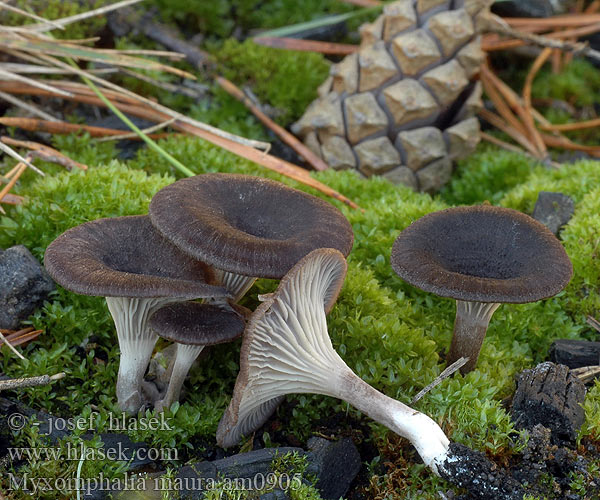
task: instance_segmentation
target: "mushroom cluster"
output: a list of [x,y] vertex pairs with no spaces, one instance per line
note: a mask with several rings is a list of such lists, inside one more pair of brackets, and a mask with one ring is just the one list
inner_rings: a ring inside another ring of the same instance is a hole
[[[77,293],[106,297],[107,305],[115,323],[121,354],[117,388],[118,404],[123,411],[134,413],[149,402],[159,409],[167,407],[178,398],[187,372],[204,347],[234,339],[243,332],[245,312],[237,303],[257,278],[281,278],[305,255],[317,248],[332,247],[347,255],[353,246],[353,233],[349,222],[336,208],[322,200],[274,181],[251,176],[230,174],[205,174],[175,182],[159,191],[151,201],[149,215],[101,219],[83,224],[65,232],[48,246],[44,260],[48,272],[62,286]],[[170,380],[165,393],[160,395],[154,385],[144,382],[144,374],[159,336],[177,342],[176,355],[169,368]],[[203,298],[203,303],[189,301]]]

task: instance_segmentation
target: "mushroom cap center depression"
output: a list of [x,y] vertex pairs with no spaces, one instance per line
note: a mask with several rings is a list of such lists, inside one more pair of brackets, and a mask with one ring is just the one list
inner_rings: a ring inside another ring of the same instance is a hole
[[220,269],[242,275],[271,278],[281,278],[297,261],[316,248],[329,247],[336,248],[346,256],[352,247],[353,237],[351,226],[339,210],[322,200],[274,181],[252,176],[232,174],[206,174],[181,180],[159,191],[152,200],[149,212],[153,223],[159,231],[187,253]]
[[415,286],[436,294],[461,300],[472,300],[484,302],[529,302],[554,295],[566,285],[572,273],[571,264],[561,244],[550,231],[529,216],[510,209],[482,205],[471,207],[458,207],[430,214],[418,220],[402,232],[396,241],[392,253],[392,266],[401,277]]

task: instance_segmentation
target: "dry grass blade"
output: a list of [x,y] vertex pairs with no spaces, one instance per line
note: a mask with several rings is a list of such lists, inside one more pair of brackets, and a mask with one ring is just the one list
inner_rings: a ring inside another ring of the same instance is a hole
[[591,326],[598,332],[600,333],[600,321],[597,320],[593,317],[589,315],[588,315],[586,319],[586,323]]
[[[15,127],[34,132],[44,132],[54,134],[67,134],[83,132],[88,134],[92,137],[109,137],[123,135],[123,130],[76,124],[61,121],[53,122],[29,118],[9,117],[0,117],[0,124],[7,126]],[[157,139],[163,138],[170,134],[162,133],[164,134],[150,134],[150,138]],[[130,138],[137,139],[137,136]]]
[[544,143],[540,136],[535,129],[535,125],[532,113],[533,105],[532,107],[531,96],[532,85],[536,75],[544,64],[552,54],[553,50],[550,48],[544,48],[534,62],[527,75],[523,90],[523,100],[525,112],[524,119],[528,128],[534,131],[534,141],[537,147],[541,148],[541,152],[545,154],[547,151]]
[[[0,69],[11,72],[21,74],[71,74],[68,71],[61,69],[48,66],[17,63],[0,63]],[[95,74],[110,74],[118,72],[118,69],[114,68],[103,68],[99,69],[95,69],[87,70]]]
[[222,77],[215,77],[216,83],[228,93],[244,104],[259,120],[299,154],[316,170],[322,171],[330,168],[324,161],[303,144],[295,137],[268,117],[260,108],[250,101],[238,87],[228,80]]
[[[138,133],[125,133],[119,135],[109,136],[102,138],[98,139],[98,142],[102,142],[118,140],[129,139],[134,139],[139,138]],[[156,125],[142,130],[143,133],[148,134],[162,129],[174,123],[175,119],[174,118],[161,123]],[[163,134],[166,136],[172,135],[174,134]]]
[[260,45],[281,49],[303,51],[317,52],[317,53],[333,55],[347,55],[359,51],[359,46],[357,45],[328,42],[281,37],[255,37],[253,41]]
[[0,141],[5,144],[17,147],[22,147],[30,150],[29,156],[36,156],[46,161],[59,164],[66,167],[69,170],[76,167],[82,170],[88,170],[87,166],[71,159],[59,151],[49,146],[32,141],[23,141],[14,139],[6,136],[1,136]]
[[25,361],[25,357],[15,349],[15,348],[4,336],[0,331],[0,339],[4,345],[8,346],[8,348],[20,359]]
[[[66,69],[71,68],[74,73],[82,77],[88,78],[94,82],[114,91],[121,99],[127,100],[131,103],[142,103],[162,114],[166,114],[167,117],[158,121],[163,121],[172,118],[189,123],[195,127],[204,129],[216,135],[218,135],[238,143],[263,150],[270,150],[270,144],[241,137],[192,119],[188,117],[125,89],[108,81],[93,75],[76,67],[71,66],[50,56],[40,55],[39,57]],[[74,88],[78,88],[85,87],[90,94],[94,94],[85,85],[69,83]],[[109,94],[103,90],[104,94],[113,101]]]
[[468,357],[461,357],[445,369],[429,384],[424,388],[412,399],[410,404],[412,405],[418,401],[426,394],[438,385],[444,380],[449,377],[467,363],[469,359]]
[[28,78],[12,72],[6,71],[0,68],[0,76],[6,79],[13,80],[28,84],[45,90],[52,91],[56,90],[58,94],[68,98],[73,95],[60,89],[55,89],[51,86],[40,82],[33,79]]
[[90,48],[64,43],[54,43],[43,40],[26,40],[11,38],[2,38],[0,41],[0,46],[13,50],[21,51],[39,55],[43,54],[76,59],[90,61],[124,67],[158,71],[171,73],[184,78],[195,79],[194,75],[186,71],[148,59],[139,58],[121,54],[117,51],[112,52],[100,51]]
[[30,161],[20,155],[10,147],[1,142],[0,143],[0,149],[13,158],[22,163],[23,163],[41,176],[45,176],[45,174],[39,169],[30,163]]
[[0,7],[4,9],[8,10],[21,15],[52,26],[54,28],[61,29],[65,29],[61,25],[52,21],[18,8],[5,2],[0,1]]
[[0,98],[28,112],[45,120],[52,121],[58,121],[55,117],[28,103],[10,94],[5,93],[0,91]]
[[75,23],[94,16],[102,15],[114,10],[118,9],[141,2],[143,0],[123,0],[123,1],[101,7],[96,9],[71,16],[55,20],[53,20],[51,25],[46,19],[42,24],[28,26],[28,29],[40,32],[47,31],[53,29],[53,25],[64,27],[70,24]]
[[[183,121],[178,119],[173,124],[173,128],[186,133],[200,137],[231,152],[272,170],[310,186],[336,199],[353,208],[360,208],[356,204],[341,194],[311,177],[307,171],[295,165],[257,150],[253,147],[230,140],[223,136],[214,134],[204,128],[196,127],[187,120]],[[120,95],[122,100],[114,99],[113,104],[125,113],[156,122],[161,122],[168,120],[171,116],[146,107],[141,107],[139,103],[127,96]],[[90,95],[90,89],[80,84],[71,83],[67,85],[71,90],[82,94],[70,99],[77,101],[104,107],[104,103],[98,98]],[[16,86],[10,82],[0,82],[0,88],[6,91],[17,93],[56,96],[56,94],[31,87]],[[107,96],[111,95],[106,91]]]

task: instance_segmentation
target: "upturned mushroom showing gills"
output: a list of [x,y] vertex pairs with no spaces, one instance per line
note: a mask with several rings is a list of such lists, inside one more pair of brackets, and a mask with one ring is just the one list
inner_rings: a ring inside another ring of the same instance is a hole
[[470,360],[460,369],[464,374],[475,368],[490,319],[501,303],[527,303],[554,296],[566,286],[572,276],[572,265],[560,241],[542,224],[527,215],[512,209],[485,205],[452,208],[426,215],[402,231],[394,243],[391,255],[391,264],[395,272],[411,285],[440,296],[456,299],[456,314],[453,337],[447,361],[451,363],[463,356]]
[[172,365],[169,383],[164,397],[155,403],[155,409],[161,411],[165,408],[169,408],[173,402],[178,401],[184,381],[193,363],[205,347],[232,341],[243,333],[245,325],[243,317],[232,309],[228,310],[214,305],[196,302],[180,302],[167,305],[157,310],[150,318],[150,327],[158,336],[177,343],[176,355]]
[[350,224],[340,211],[325,201],[272,180],[246,175],[214,173],[182,179],[160,190],[152,199],[149,209],[150,218],[159,232],[188,254],[213,266],[217,271],[223,285],[237,298],[241,297],[257,277],[279,279],[299,260],[314,249],[325,247],[336,248],[347,256],[353,246],[353,233]]
[[147,326],[148,319],[154,311],[170,302],[189,299],[227,296],[228,292],[224,288],[207,284],[212,281],[211,269],[203,263],[191,258],[165,239],[155,230],[147,216],[128,216],[115,218],[100,219],[72,228],[61,235],[48,246],[44,258],[45,267],[56,282],[67,289],[80,294],[105,297],[116,328],[121,353],[116,392],[121,410],[136,413],[144,403],[142,395],[143,377],[158,337]]
[[437,472],[437,466],[446,460],[449,441],[439,426],[429,417],[379,392],[359,378],[346,364],[333,348],[327,329],[326,315],[333,306],[342,286],[347,268],[344,256],[336,249],[316,249],[300,260],[281,281],[277,290],[266,299],[250,317],[243,339],[239,372],[231,402],[220,422],[217,433],[217,442],[225,448],[237,443],[243,435],[247,435],[259,428],[270,416],[286,394],[299,393],[313,393],[335,397],[343,400],[412,442],[427,465]]

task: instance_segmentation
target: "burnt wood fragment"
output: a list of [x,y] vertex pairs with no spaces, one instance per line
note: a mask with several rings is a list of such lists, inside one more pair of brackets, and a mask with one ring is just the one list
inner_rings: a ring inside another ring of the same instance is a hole
[[546,362],[530,370],[525,370],[518,376],[517,387],[513,400],[512,416],[517,428],[531,430],[536,424],[541,424],[552,431],[552,442],[563,444],[575,441],[579,429],[585,420],[585,416],[582,404],[585,399],[585,386],[579,379],[570,373],[567,366]]
[[553,342],[550,348],[549,357],[552,362],[565,365],[572,369],[587,366],[591,366],[600,365],[600,342],[587,341],[581,340],[559,339]]

